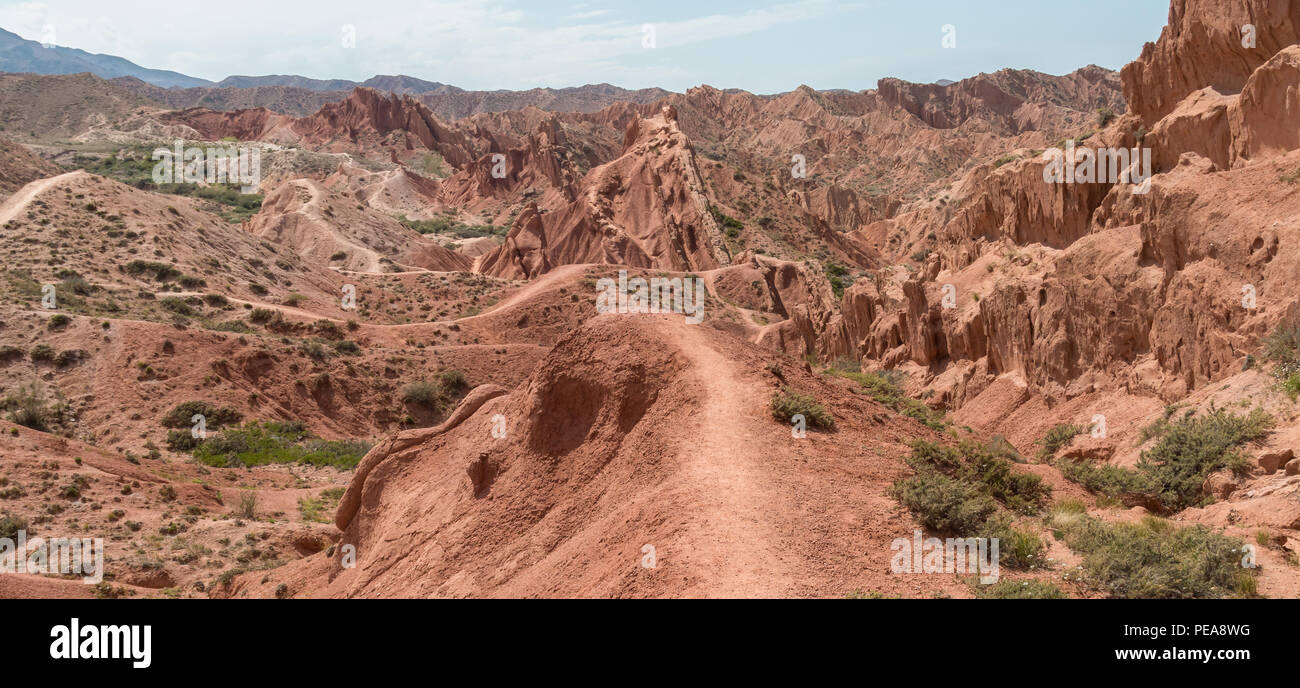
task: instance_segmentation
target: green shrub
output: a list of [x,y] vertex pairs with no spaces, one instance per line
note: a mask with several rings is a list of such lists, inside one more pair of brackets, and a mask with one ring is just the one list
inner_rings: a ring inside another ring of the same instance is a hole
[[439,375],[439,382],[445,388],[451,390],[465,390],[468,386],[467,378],[462,371],[452,369],[443,371]]
[[1213,409],[1201,416],[1188,415],[1174,422],[1165,422],[1153,432],[1160,438],[1155,446],[1143,452],[1135,470],[1106,465],[1094,466],[1081,463],[1057,462],[1064,476],[1100,494],[1117,497],[1128,493],[1146,495],[1164,511],[1175,512],[1202,503],[1201,486],[1210,474],[1226,468],[1241,474],[1249,471],[1249,462],[1239,447],[1266,436],[1274,420],[1261,409],[1255,409],[1245,416],[1234,415],[1221,408]]
[[166,310],[184,316],[191,317],[197,314],[194,310],[184,299],[176,297],[165,297],[158,302]]
[[1254,573],[1242,566],[1244,542],[1217,533],[1202,525],[1179,528],[1168,521],[1149,516],[1138,522],[1108,523],[1074,511],[1053,512],[1050,524],[1071,549],[1083,555],[1081,582],[1112,597],[1181,599],[1249,596],[1254,591]]
[[15,540],[19,531],[26,531],[28,527],[28,521],[20,517],[12,515],[8,512],[4,512],[0,517],[0,538],[4,539]]
[[242,418],[242,414],[233,408],[227,407],[217,407],[202,401],[186,401],[175,406],[159,421],[162,426],[168,428],[191,428],[193,424],[191,419],[195,415],[203,415],[205,419],[206,428],[216,429],[222,426],[239,422]]
[[194,437],[191,430],[170,430],[167,435],[166,440],[166,445],[169,450],[177,452],[188,451],[192,450],[200,444],[200,440]]
[[164,282],[175,280],[181,276],[181,272],[173,266],[162,263],[140,260],[133,260],[122,269],[132,276],[151,276],[155,281]]
[[1050,497],[1051,489],[1037,476],[1015,470],[1011,461],[974,442],[965,442],[954,448],[918,440],[912,446],[912,454],[905,460],[916,472],[915,476],[897,481],[891,486],[889,494],[912,513],[923,527],[964,537],[998,538],[1000,561],[1011,568],[1028,569],[1043,565],[1045,546],[1036,534],[1014,528],[1011,519],[1000,507],[1021,514],[1039,513]]
[[1293,403],[1300,397],[1300,372],[1292,374],[1282,382],[1282,389],[1288,396]]
[[1047,505],[1052,490],[1039,476],[1015,469],[1011,461],[972,441],[963,442],[956,447],[947,447],[924,441],[912,443],[912,453],[905,461],[919,473],[936,472],[977,487],[981,493],[991,497],[1013,512],[1024,515],[1037,514]]
[[1267,435],[1274,420],[1258,407],[1245,416],[1232,415],[1223,409],[1212,409],[1204,416],[1185,418],[1173,424],[1154,447],[1142,453],[1136,469],[1147,474],[1161,502],[1172,511],[1180,510],[1198,501],[1200,487],[1210,473],[1226,468],[1242,473],[1248,470],[1248,462],[1239,448],[1247,443],[1261,439]]
[[926,471],[915,476],[898,481],[891,486],[890,495],[913,514],[922,526],[931,530],[965,536],[971,536],[981,531],[989,520],[997,511],[997,504],[990,496],[981,493],[976,486],[954,479],[935,471]]
[[51,316],[48,320],[48,329],[54,330],[66,327],[71,322],[71,318],[65,314],[60,313]]
[[348,355],[358,355],[362,352],[359,346],[356,342],[349,340],[342,340],[334,343],[333,347],[337,353]]
[[1042,447],[1039,452],[1040,460],[1047,461],[1054,457],[1061,448],[1068,445],[1074,437],[1084,432],[1085,428],[1069,424],[1061,424],[1050,429],[1043,439],[1038,442]]
[[9,418],[11,422],[42,432],[49,432],[52,425],[61,417],[62,404],[57,402],[52,405],[42,384],[35,381],[22,385],[5,397],[3,407],[10,412]]
[[249,320],[256,324],[264,324],[269,322],[277,316],[278,312],[272,309],[260,308],[255,308],[249,314]]
[[1263,339],[1264,357],[1276,365],[1275,374],[1280,378],[1286,378],[1300,371],[1300,321],[1285,321],[1279,323],[1272,332]]
[[29,353],[30,357],[33,362],[48,362],[53,361],[56,355],[55,351],[47,345],[41,344],[32,348]]
[[811,397],[799,394],[786,387],[782,387],[782,392],[771,397],[770,406],[774,418],[784,423],[789,423],[795,415],[803,415],[808,427],[830,430],[836,430],[836,422],[829,412]]
[[833,293],[837,299],[841,299],[847,286],[851,285],[852,281],[849,277],[850,273],[848,268],[828,260],[824,268],[826,277],[832,288]]
[[417,404],[432,407],[437,406],[441,397],[441,389],[437,384],[422,380],[408,384],[402,389],[401,398],[404,403]]

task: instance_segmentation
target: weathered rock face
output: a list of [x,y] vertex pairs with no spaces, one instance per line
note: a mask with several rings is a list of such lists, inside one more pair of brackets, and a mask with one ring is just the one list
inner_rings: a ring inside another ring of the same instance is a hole
[[983,74],[951,84],[917,84],[890,78],[880,80],[877,91],[884,103],[902,108],[932,127],[940,129],[954,128],[975,117],[1000,122],[1012,132],[1035,127],[1034,106],[1025,107],[1031,102],[1070,102],[1084,112],[1107,106],[1116,112],[1124,112],[1123,102],[1115,96],[1119,83],[1116,73],[1091,65],[1066,76],[1047,81],[1030,72],[1018,70],[1002,70],[994,74]]
[[713,269],[731,262],[719,225],[712,217],[690,144],[677,126],[675,111],[666,107],[662,115],[651,119],[634,121],[626,132],[624,153],[615,160],[591,170],[581,181],[582,196],[562,208],[543,214],[532,206],[518,216],[504,245],[483,257],[477,268],[484,273],[508,277],[534,277],[557,265],[576,263],[606,263],[681,271]]
[[[1241,369],[1241,360],[1276,322],[1296,308],[1300,256],[1279,248],[1300,242],[1300,193],[1285,179],[1300,166],[1300,47],[1281,44],[1294,35],[1297,2],[1246,3],[1260,23],[1258,49],[1226,68],[1197,64],[1239,54],[1241,38],[1217,28],[1232,12],[1208,3],[1175,1],[1169,30],[1124,72],[1135,115],[1121,117],[1087,143],[1099,147],[1135,147],[1138,127],[1150,129],[1141,143],[1152,147],[1154,176],[1148,192],[1128,184],[1051,184],[1043,181],[1043,159],[1030,155],[997,168],[979,166],[955,187],[953,204],[915,209],[880,223],[897,230],[933,234],[937,244],[920,271],[908,274],[897,270],[854,285],[840,304],[844,314],[819,333],[816,349],[826,357],[852,356],[890,367],[912,363],[928,371],[939,401],[958,406],[986,387],[994,376],[1012,372],[1039,393],[1068,398],[1107,387],[1174,400]],[[1173,49],[1195,51],[1196,59],[1170,60]],[[1243,306],[1247,291],[1258,303]]]
[[[1300,4],[1292,0],[1172,0],[1168,23],[1158,42],[1145,44],[1140,57],[1121,71],[1124,93],[1131,111],[1150,126],[1173,111],[1184,98],[1195,91],[1209,87],[1222,94],[1238,94],[1256,70],[1278,52],[1300,40]],[[1243,27],[1248,24],[1254,27],[1255,47],[1244,46]]]

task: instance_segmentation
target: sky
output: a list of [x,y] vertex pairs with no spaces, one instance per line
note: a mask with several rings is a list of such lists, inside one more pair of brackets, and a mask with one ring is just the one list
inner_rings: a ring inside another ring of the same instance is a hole
[[765,93],[785,92],[804,84],[817,89],[870,89],[884,76],[919,82],[959,79],[1008,67],[1064,74],[1091,63],[1116,70],[1137,57],[1144,42],[1156,40],[1168,17],[1169,0],[1091,0],[1084,4],[1047,0],[661,0],[639,3],[560,0],[379,0],[229,0],[201,2],[126,0],[55,0],[47,2],[0,1],[0,27],[37,41],[52,34],[54,44],[123,57],[145,67],[167,69],[215,81],[230,75],[289,74],[360,81],[377,74],[403,74],[473,90],[576,86],[604,82],[627,88],[661,87],[678,92],[700,84]]

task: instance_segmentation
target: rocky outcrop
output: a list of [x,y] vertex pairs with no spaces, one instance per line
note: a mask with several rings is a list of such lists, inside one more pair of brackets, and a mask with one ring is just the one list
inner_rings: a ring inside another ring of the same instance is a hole
[[712,217],[691,145],[677,125],[675,110],[666,107],[661,115],[648,120],[635,120],[626,131],[623,155],[590,171],[581,181],[582,196],[559,209],[543,214],[531,205],[517,217],[503,246],[480,259],[478,270],[502,277],[531,278],[557,265],[577,263],[606,263],[680,271],[713,269],[731,262],[718,222]]
[[[1173,0],[1167,25],[1156,43],[1147,43],[1138,59],[1124,67],[1121,72],[1124,94],[1131,111],[1149,126],[1169,114],[1191,93],[1209,87],[1222,94],[1231,95],[1240,93],[1253,73],[1276,53],[1300,40],[1300,3],[1293,0]],[[1253,27],[1254,46],[1250,46],[1247,37],[1246,25]]]

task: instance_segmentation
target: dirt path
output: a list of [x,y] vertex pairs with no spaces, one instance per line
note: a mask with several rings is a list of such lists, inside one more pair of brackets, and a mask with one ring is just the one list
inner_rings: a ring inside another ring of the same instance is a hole
[[706,577],[714,584],[705,594],[720,597],[784,597],[796,582],[783,558],[774,522],[782,500],[769,487],[772,483],[764,474],[761,455],[753,450],[753,434],[746,432],[751,422],[753,400],[762,397],[762,391],[742,381],[733,363],[717,350],[700,327],[682,324],[679,339],[681,351],[693,364],[702,389],[701,405],[693,414],[697,425],[683,437],[682,455],[686,458],[686,474],[699,493],[696,497],[706,510],[703,535],[688,554],[710,570]]
[[48,190],[51,186],[83,173],[79,171],[74,171],[37,181],[29,184],[7,199],[0,206],[0,226],[10,221],[32,201],[38,195]]

